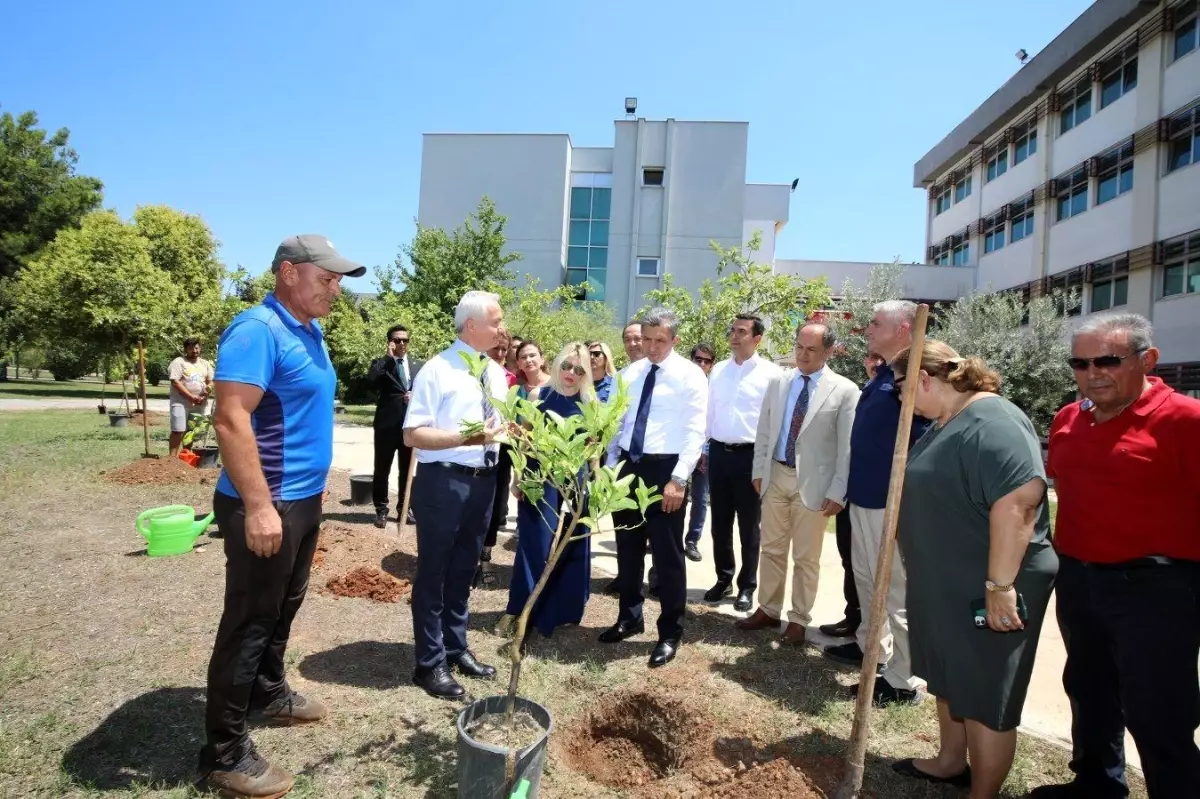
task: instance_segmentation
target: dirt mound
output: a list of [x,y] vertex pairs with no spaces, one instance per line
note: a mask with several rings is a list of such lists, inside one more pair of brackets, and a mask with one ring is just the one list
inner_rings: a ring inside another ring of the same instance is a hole
[[761,796],[765,797],[782,796],[793,797],[797,799],[824,799],[828,795],[819,788],[798,768],[786,759],[780,758],[763,764],[749,767],[734,781],[715,789],[710,795],[716,799],[740,799],[744,797]]
[[412,587],[410,582],[397,579],[376,568],[361,566],[348,573],[331,579],[326,586],[329,591],[337,596],[353,598],[364,598],[379,602],[394,603],[399,602],[410,595]]
[[569,731],[563,749],[571,767],[599,783],[616,788],[632,788],[646,785],[687,767],[703,757],[711,739],[712,723],[704,712],[677,699],[645,693],[634,693],[614,696],[589,713]]
[[[153,411],[149,411],[146,420],[147,426],[152,427],[164,426],[168,423],[169,417],[165,414]],[[129,425],[142,426],[142,411],[136,410],[131,412]]]
[[212,469],[202,470],[194,468],[176,458],[163,457],[159,458],[141,458],[124,466],[101,473],[108,482],[129,486],[187,484],[213,484],[218,474],[218,470]]

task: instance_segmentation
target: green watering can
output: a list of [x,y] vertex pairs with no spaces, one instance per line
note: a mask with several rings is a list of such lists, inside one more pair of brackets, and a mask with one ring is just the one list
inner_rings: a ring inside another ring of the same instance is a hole
[[174,505],[145,510],[135,520],[135,530],[147,540],[148,546],[147,554],[151,557],[171,556],[190,552],[197,537],[207,528],[214,518],[213,512],[198,520],[193,507],[184,505]]

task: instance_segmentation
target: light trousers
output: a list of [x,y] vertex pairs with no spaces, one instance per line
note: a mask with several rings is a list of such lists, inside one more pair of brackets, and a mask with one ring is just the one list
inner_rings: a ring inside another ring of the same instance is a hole
[[818,511],[804,506],[797,489],[797,474],[794,468],[773,461],[770,483],[762,499],[762,522],[759,584],[761,609],[773,618],[780,618],[784,601],[789,549],[792,562],[792,589],[788,620],[806,627],[812,623],[811,613],[817,596],[821,552],[828,519]]

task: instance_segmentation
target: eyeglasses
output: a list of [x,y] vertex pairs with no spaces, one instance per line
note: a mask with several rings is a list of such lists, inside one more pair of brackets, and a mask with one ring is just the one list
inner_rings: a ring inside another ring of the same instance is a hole
[[404,338],[397,337],[390,340],[396,344],[406,344],[409,342],[409,338],[406,337]]
[[563,373],[573,372],[577,376],[581,377],[585,375],[586,371],[582,366],[563,363],[560,368]]
[[1072,357],[1068,359],[1068,363],[1074,371],[1085,371],[1092,365],[1099,369],[1109,369],[1119,367],[1124,360],[1140,354],[1146,350],[1140,349],[1125,355],[1104,355],[1093,358],[1082,358]]
[[694,356],[692,360],[696,363],[701,365],[708,364],[712,364],[714,359],[706,357],[700,356]]
[[596,351],[590,351],[589,353],[592,358],[600,358],[604,356],[603,351],[598,350]]

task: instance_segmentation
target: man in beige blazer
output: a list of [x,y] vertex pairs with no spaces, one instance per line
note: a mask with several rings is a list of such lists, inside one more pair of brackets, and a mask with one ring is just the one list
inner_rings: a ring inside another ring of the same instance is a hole
[[779,629],[783,606],[787,562],[790,548],[793,562],[792,598],[782,642],[794,645],[803,644],[817,592],[821,552],[827,521],[844,507],[849,465],[851,430],[860,391],[852,381],[834,372],[826,363],[836,342],[834,332],[822,323],[803,324],[796,333],[795,367],[775,377],[767,390],[757,427],[752,476],[753,484],[762,501],[762,521],[760,567],[760,605],[753,615],[736,623],[743,630]]

